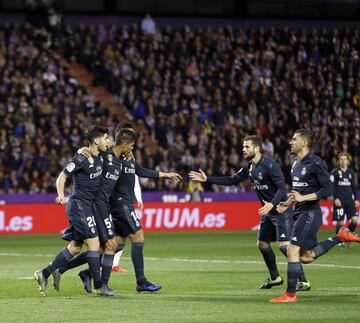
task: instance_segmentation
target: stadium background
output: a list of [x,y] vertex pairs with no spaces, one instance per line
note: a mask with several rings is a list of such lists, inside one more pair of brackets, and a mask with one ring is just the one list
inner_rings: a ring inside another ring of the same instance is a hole
[[[287,143],[294,128],[310,127],[315,133],[314,151],[325,159],[330,170],[336,165],[336,155],[341,151],[348,151],[353,157],[352,167],[359,173],[360,100],[359,63],[359,30],[353,27],[358,26],[359,1],[210,1],[188,1],[177,3],[162,1],[99,1],[90,1],[1,1],[0,111],[1,115],[0,176],[0,199],[5,206],[0,209],[0,233],[55,232],[43,226],[37,229],[38,206],[28,205],[26,211],[9,205],[28,203],[54,203],[56,176],[78,147],[85,145],[84,131],[91,123],[100,123],[113,130],[117,121],[130,120],[139,136],[135,152],[136,160],[145,167],[182,172],[186,179],[177,185],[167,181],[140,180],[145,204],[156,202],[150,209],[156,208],[155,217],[161,222],[163,202],[217,202],[217,213],[224,213],[224,229],[252,229],[257,225],[256,202],[247,207],[229,208],[224,201],[257,201],[249,181],[234,187],[190,183],[186,177],[189,170],[201,168],[211,175],[233,174],[241,166],[241,140],[247,133],[256,133],[264,139],[264,153],[280,163],[289,185],[291,158]],[[201,219],[207,214],[201,203],[199,225],[188,224],[174,229],[211,229]],[[143,17],[148,11],[153,13],[154,30],[142,30]],[[323,206],[325,223],[329,222],[332,210],[327,203]],[[32,226],[14,225],[26,216],[32,217]],[[54,205],[47,205],[57,216],[60,222],[62,210]],[[177,220],[171,215],[166,215],[167,221]],[[182,205],[185,210],[192,205]]]
[[[118,121],[130,120],[139,135],[135,151],[136,159],[146,167],[180,171],[182,175],[200,167],[211,175],[233,174],[242,164],[241,141],[246,133],[258,133],[264,140],[264,152],[280,163],[288,185],[291,160],[287,142],[294,129],[307,126],[315,132],[314,151],[325,159],[330,170],[335,166],[337,152],[348,151],[353,157],[352,166],[359,176],[360,103],[359,34],[360,2],[355,0],[291,1],[226,1],[184,0],[180,2],[155,0],[117,1],[108,0],[58,1],[38,1],[0,0],[0,189],[0,301],[5,321],[50,321],[56,304],[62,303],[64,321],[80,320],[87,316],[75,316],[68,294],[84,306],[89,305],[75,276],[70,274],[62,293],[46,301],[49,309],[40,311],[35,288],[26,278],[63,245],[58,233],[66,227],[65,207],[54,205],[56,176],[78,147],[85,145],[84,132],[88,125],[98,123],[113,129]],[[176,186],[166,181],[141,181],[144,202],[143,223],[149,233],[145,252],[148,272],[168,286],[156,299],[144,298],[144,309],[138,309],[130,274],[118,287],[125,293],[131,322],[145,316],[151,321],[222,321],[281,321],[294,310],[266,311],[262,305],[270,297],[256,290],[258,282],[264,278],[265,270],[255,246],[259,204],[249,182],[230,188],[215,186],[193,186],[186,180]],[[336,249],[322,262],[307,269],[315,288],[299,307],[299,321],[336,322],[343,318],[358,321],[359,290],[357,281],[359,266],[359,252],[355,248],[344,253]],[[320,236],[324,238],[333,233],[331,200],[322,203],[323,227]],[[103,305],[108,309],[109,320],[115,320],[119,310],[99,299],[88,319],[101,320]],[[143,33],[141,23],[148,12],[156,25],[155,33]],[[345,299],[350,308],[341,316],[336,308]],[[12,309],[20,298],[23,306],[16,314]],[[337,279],[345,272],[348,278],[344,283]],[[125,267],[132,268],[128,257],[124,256]],[[285,275],[285,260],[279,265]],[[161,307],[166,301],[171,311]],[[337,295],[339,285],[343,291]]]

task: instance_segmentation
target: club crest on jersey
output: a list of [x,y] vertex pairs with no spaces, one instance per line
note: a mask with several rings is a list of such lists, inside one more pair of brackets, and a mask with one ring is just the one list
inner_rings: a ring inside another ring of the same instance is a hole
[[108,162],[109,160],[109,165],[114,165],[112,164],[113,158],[112,154],[108,154],[107,156]]
[[260,177],[258,178],[262,180],[263,178],[263,176],[261,172],[259,172],[258,176]]
[[338,172],[339,178],[342,178],[343,173],[342,172],[340,169]]
[[130,163],[131,167],[135,168],[134,167],[136,166],[132,163]]
[[306,169],[307,168],[303,167],[301,173],[301,175],[305,175],[306,173]]

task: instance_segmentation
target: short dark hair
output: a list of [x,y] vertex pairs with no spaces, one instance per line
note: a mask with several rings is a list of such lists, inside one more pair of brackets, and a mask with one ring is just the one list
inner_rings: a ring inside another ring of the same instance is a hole
[[132,125],[130,123],[126,122],[120,122],[122,123],[118,123],[115,129],[115,138],[117,134],[123,129],[133,129]]
[[244,141],[251,141],[253,146],[255,147],[259,147],[260,151],[262,151],[262,145],[263,145],[261,137],[256,135],[249,135],[244,138]]
[[313,144],[313,132],[308,129],[299,129],[294,132],[298,134],[306,141],[307,141],[309,149],[310,148],[311,148]]
[[136,136],[133,130],[127,129],[122,129],[116,134],[115,141],[116,144],[129,143],[131,143],[135,141],[136,140]]
[[95,139],[101,137],[106,134],[108,134],[108,129],[104,127],[96,125],[92,125],[94,126],[89,127],[86,134],[86,138],[89,142],[91,144],[93,143]]
[[346,156],[349,162],[351,162],[351,160],[352,158],[350,154],[346,152],[340,152],[337,157],[338,157],[339,160],[341,158],[339,157]]

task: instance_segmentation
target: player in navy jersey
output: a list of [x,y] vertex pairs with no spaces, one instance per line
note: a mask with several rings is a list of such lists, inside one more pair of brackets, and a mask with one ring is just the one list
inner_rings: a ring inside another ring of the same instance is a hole
[[63,234],[63,239],[69,241],[69,245],[60,252],[50,264],[50,265],[43,269],[35,272],[34,276],[38,283],[41,294],[44,295],[47,289],[48,277],[57,269],[64,266],[76,255],[80,252],[84,241],[87,248],[86,258],[92,275],[94,279],[95,292],[100,295],[115,296],[116,292],[102,284],[100,273],[99,242],[98,233],[94,214],[93,203],[96,193],[98,190],[103,169],[103,160],[100,154],[106,150],[110,144],[108,134],[108,129],[98,126],[93,126],[88,129],[87,136],[91,156],[88,158],[79,155],[74,157],[65,167],[58,177],[56,183],[57,191],[58,195],[55,201],[59,204],[65,204],[64,188],[67,177],[72,177],[74,184],[67,206],[66,211],[69,221],[69,226]]
[[[117,243],[115,236],[114,224],[110,212],[110,198],[117,181],[121,174],[122,164],[122,155],[128,151],[127,145],[135,141],[135,135],[133,131],[129,130],[123,130],[118,135],[116,144],[101,154],[104,161],[100,184],[95,195],[94,204],[94,215],[98,230],[102,251],[102,257],[101,261],[102,269],[101,275],[102,283],[107,285],[110,278],[114,255],[116,251]],[[59,291],[59,286],[61,275],[71,268],[74,268],[86,263],[85,253],[82,253],[75,257],[65,266],[54,272],[54,288]],[[91,277],[89,270],[85,269],[79,273],[81,279],[87,292],[91,292]],[[86,156],[79,155],[83,158]],[[87,154],[90,153],[87,149]]]
[[[284,177],[278,164],[270,158],[262,155],[262,141],[260,137],[256,136],[248,136],[244,139],[243,146],[243,154],[247,162],[237,173],[232,176],[213,177],[207,176],[201,169],[200,172],[191,171],[189,175],[192,180],[222,185],[233,185],[250,178],[255,190],[262,205],[259,211],[261,218],[257,246],[262,254],[270,276],[260,287],[262,289],[269,289],[274,286],[283,284],[284,280],[279,274],[274,253],[271,247],[270,242],[278,241],[279,248],[284,255],[287,256],[287,249],[292,228],[292,210],[289,209],[287,213],[283,214],[279,214],[276,209],[276,205],[281,201],[287,200]],[[310,290],[310,285],[303,273],[299,278],[298,290]]]
[[360,238],[351,233],[348,228],[341,228],[337,235],[319,243],[316,236],[322,222],[322,215],[320,207],[320,200],[332,195],[332,184],[330,180],[330,175],[323,160],[317,156],[311,153],[311,149],[313,141],[313,136],[311,131],[306,129],[300,129],[295,132],[290,142],[291,151],[296,157],[291,169],[292,187],[292,193],[286,202],[280,202],[276,209],[281,213],[285,212],[290,205],[295,201],[294,217],[295,221],[288,249],[287,291],[281,296],[270,300],[273,303],[297,302],[296,289],[296,284],[301,271],[301,263],[310,263],[327,252],[337,244],[341,242],[355,241],[360,243]]
[[[121,267],[120,264],[121,257],[123,253],[124,244],[118,244],[117,247],[116,253],[114,257],[112,269],[113,272],[126,272],[126,270]],[[134,192],[137,202],[137,206],[141,211],[144,209],[144,205],[142,199],[141,187],[140,186],[139,177],[135,174],[135,179]],[[130,130],[134,132],[134,129],[130,123],[124,122],[123,123],[119,123],[116,127],[115,131],[115,135],[120,132],[120,131],[125,129]],[[130,160],[135,160],[133,155],[131,151],[129,155],[130,156],[123,156],[127,159]]]
[[[144,274],[143,248],[144,242],[144,233],[142,229],[141,222],[136,213],[134,208],[135,196],[134,190],[135,180],[135,174],[141,177],[156,178],[162,177],[172,179],[177,181],[182,178],[179,174],[172,172],[167,173],[150,170],[142,167],[136,163],[132,155],[132,152],[135,141],[135,133],[131,130],[126,128],[121,130],[116,133],[115,143],[115,147],[120,144],[122,145],[122,152],[120,173],[116,181],[115,187],[111,194],[110,203],[112,219],[114,224],[114,228],[117,240],[117,244],[123,248],[127,237],[129,237],[132,243],[131,256],[135,271],[137,283],[136,289],[140,292],[148,291],[152,292],[161,288],[161,286],[150,283],[146,278]],[[84,288],[89,292],[91,288],[90,286],[91,274],[86,270],[79,273],[84,284]],[[134,136],[134,141],[120,142],[123,132],[131,132]],[[87,155],[87,150],[81,150],[81,153]]]
[[349,167],[351,157],[347,152],[343,152],[338,155],[338,160],[339,166],[331,171],[331,180],[333,183],[333,195],[334,199],[333,212],[333,220],[337,222],[336,229],[337,234],[339,230],[343,225],[345,215],[350,222],[348,227],[351,232],[355,232],[358,221],[356,210],[359,206],[359,202],[357,201],[356,180],[356,174],[354,170]]
[[139,292],[153,292],[159,290],[162,286],[153,284],[145,278],[144,269],[143,249],[144,243],[144,233],[141,222],[134,208],[135,196],[134,192],[135,176],[151,178],[168,178],[177,181],[181,179],[180,175],[174,172],[159,172],[141,167],[132,157],[132,152],[135,141],[128,145],[128,150],[123,157],[121,175],[118,179],[110,199],[111,209],[111,213],[113,217],[118,244],[123,248],[127,237],[129,238],[132,244],[131,251],[131,255],[136,277],[136,290]]

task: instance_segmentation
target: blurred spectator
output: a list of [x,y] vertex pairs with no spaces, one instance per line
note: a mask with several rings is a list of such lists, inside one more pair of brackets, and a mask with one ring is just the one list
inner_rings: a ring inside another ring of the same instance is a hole
[[155,22],[152,18],[150,14],[146,14],[146,16],[142,19],[141,24],[141,31],[146,35],[154,36],[156,31],[156,26]]
[[[189,166],[206,170],[208,175],[234,174],[241,166],[242,139],[248,134],[259,134],[264,140],[264,152],[281,163],[287,182],[290,181],[291,159],[288,142],[296,128],[304,127],[312,129],[315,134],[314,150],[333,168],[336,161],[333,157],[344,150],[353,155],[353,166],[359,174],[360,148],[360,62],[359,58],[360,36],[358,29],[305,29],[297,30],[284,27],[237,29],[232,27],[191,29],[175,30],[169,25],[161,29],[152,26],[151,39],[136,24],[119,26],[88,25],[64,26],[62,32],[65,56],[68,60],[83,63],[94,74],[96,84],[103,84],[131,113],[135,120],[138,137],[134,154],[142,165],[152,168],[158,165],[169,170],[187,171]],[[52,179],[67,159],[83,141],[84,126],[95,122],[112,127],[116,121],[99,102],[88,96],[85,88],[77,83],[52,55],[49,49],[49,35],[43,29],[34,29],[26,26],[4,26],[0,28],[0,89],[0,191],[15,192],[23,190],[39,191],[51,190],[51,180],[39,187],[32,172],[34,167],[43,177],[43,169],[47,164]],[[144,190],[175,190],[184,188],[182,183],[175,187],[169,182],[142,180]],[[204,190],[226,190],[240,191],[252,189],[248,181],[232,188],[218,187],[204,184]],[[7,176],[12,170],[16,171],[16,178]],[[39,147],[47,147],[42,153]]]

